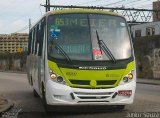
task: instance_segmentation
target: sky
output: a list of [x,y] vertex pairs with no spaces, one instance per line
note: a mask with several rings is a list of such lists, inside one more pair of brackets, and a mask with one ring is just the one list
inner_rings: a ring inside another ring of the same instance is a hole
[[[0,0],[0,34],[7,34],[19,32],[23,32],[28,33],[29,29],[28,30],[29,19],[31,19],[31,23],[33,24],[41,18],[41,17],[45,12],[45,8],[39,5],[41,4],[45,4],[45,0]],[[157,0],[50,0],[51,2],[51,4],[58,5],[74,5],[91,6],[95,6],[114,7],[123,7],[121,6],[128,8],[139,8],[152,9],[152,2]]]

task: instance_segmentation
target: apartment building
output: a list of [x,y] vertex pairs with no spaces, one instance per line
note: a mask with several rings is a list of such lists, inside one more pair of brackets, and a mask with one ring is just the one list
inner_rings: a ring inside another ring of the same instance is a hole
[[14,53],[23,51],[27,51],[28,45],[28,37],[29,37],[27,33],[15,33],[11,34],[0,34],[0,53]]

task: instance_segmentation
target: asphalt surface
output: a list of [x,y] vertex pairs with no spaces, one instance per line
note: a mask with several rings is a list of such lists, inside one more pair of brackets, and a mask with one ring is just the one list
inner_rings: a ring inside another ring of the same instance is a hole
[[12,108],[14,105],[12,101],[7,98],[4,97],[0,95],[0,115]]
[[0,72],[0,94],[12,100],[15,104],[14,108],[12,109],[21,109],[21,111],[18,115],[18,118],[76,118],[115,118],[115,117],[119,118],[123,118],[128,117],[129,114],[135,112],[142,114],[142,118],[144,113],[153,112],[159,113],[159,117],[160,115],[160,85],[142,84],[137,84],[137,86],[134,104],[132,105],[127,105],[123,111],[119,111],[117,110],[113,107],[102,106],[86,107],[67,107],[67,112],[64,107],[60,108],[62,112],[56,112],[48,114],[45,113],[43,107],[42,102],[40,98],[36,98],[33,96],[33,92],[32,87],[28,84],[27,79],[27,75],[25,74],[8,73],[4,73]]

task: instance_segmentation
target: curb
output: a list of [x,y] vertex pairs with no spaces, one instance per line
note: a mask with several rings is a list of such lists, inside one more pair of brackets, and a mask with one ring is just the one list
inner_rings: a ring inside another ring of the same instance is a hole
[[14,106],[14,103],[11,101],[7,99],[0,97],[0,99],[6,100],[8,102],[6,104],[2,105],[2,108],[0,110],[0,115],[1,115],[5,112],[7,111]]
[[140,84],[145,84],[156,85],[160,85],[160,83],[156,83],[148,82],[136,82]]
[[6,71],[0,70],[0,72],[7,73],[12,73],[23,74],[27,74],[27,72],[26,71],[22,72],[24,71]]

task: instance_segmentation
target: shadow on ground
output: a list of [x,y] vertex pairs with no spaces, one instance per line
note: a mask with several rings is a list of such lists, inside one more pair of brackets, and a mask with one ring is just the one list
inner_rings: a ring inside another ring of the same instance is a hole
[[19,118],[53,118],[51,117],[58,118],[76,118],[74,117],[79,118],[90,118],[88,117],[95,118],[93,117],[97,118],[101,116],[103,116],[103,114],[108,114],[109,116],[114,114],[121,113],[119,114],[124,114],[124,115],[126,114],[126,110],[125,109],[123,110],[119,110],[115,107],[117,106],[74,106],[70,107],[66,106],[67,107],[63,106],[64,107],[60,106],[62,107],[57,107],[49,113],[41,112],[21,112],[18,117]]

